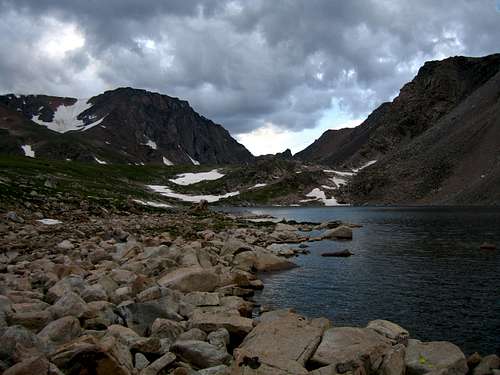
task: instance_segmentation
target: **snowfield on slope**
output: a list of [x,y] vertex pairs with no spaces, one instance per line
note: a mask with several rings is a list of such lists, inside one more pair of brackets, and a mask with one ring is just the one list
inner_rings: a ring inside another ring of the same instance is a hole
[[318,200],[323,202],[325,206],[341,206],[345,205],[343,204],[338,203],[336,199],[334,197],[330,198],[326,198],[326,196],[325,192],[318,188],[314,188],[312,191],[307,194],[306,193],[306,197],[311,198],[311,199],[302,200],[301,202],[306,202]]
[[147,187],[156,192],[166,197],[178,199],[182,201],[195,203],[199,203],[200,201],[205,200],[211,203],[216,202],[223,199],[238,195],[240,194],[239,191],[232,192],[221,195],[191,195],[179,193],[174,192],[173,190],[166,186],[158,185],[147,185]]
[[209,180],[216,180],[226,175],[221,173],[216,169],[207,172],[191,173],[185,173],[177,175],[174,179],[170,179],[170,181],[176,184],[185,186],[197,183],[202,181]]
[[158,208],[171,208],[172,206],[168,204],[159,202],[147,201],[145,201],[137,199],[133,199],[133,201],[137,203],[142,205],[147,206]]
[[83,121],[77,118],[80,114],[93,106],[87,99],[79,99],[72,105],[66,105],[62,104],[55,109],[53,120],[50,122],[46,122],[40,119],[40,115],[36,116],[33,116],[31,120],[52,130],[60,133],[64,133],[69,131],[76,130],[84,131],[100,124],[106,116],[92,123],[86,125]]

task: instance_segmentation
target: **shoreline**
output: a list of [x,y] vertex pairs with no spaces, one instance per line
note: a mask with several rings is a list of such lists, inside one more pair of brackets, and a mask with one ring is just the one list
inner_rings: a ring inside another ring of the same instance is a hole
[[[252,320],[252,304],[247,297],[265,286],[258,276],[263,271],[280,271],[294,266],[288,259],[294,254],[268,250],[271,244],[302,243],[309,239],[297,229],[313,230],[314,223],[260,223],[231,218],[225,213],[207,211],[203,205],[195,205],[190,210],[170,211],[142,211],[135,207],[129,211],[113,212],[95,206],[84,208],[67,207],[65,211],[45,209],[44,216],[32,208],[21,208],[0,220],[0,240],[3,247],[0,260],[0,337],[10,344],[0,350],[0,368],[6,375],[22,373],[34,368],[47,368],[47,373],[70,372],[78,368],[104,373],[131,374],[322,374],[338,373],[340,365],[346,372],[388,375],[421,374],[439,369],[445,373],[466,375],[470,366],[486,366],[492,359],[487,357],[469,363],[459,348],[452,344],[425,344],[411,339],[405,329],[387,321],[372,321],[367,328],[334,326],[326,318],[309,319],[287,310],[269,311]],[[322,238],[348,238],[353,229],[334,222],[322,225]],[[46,218],[62,221],[51,225],[38,222]],[[426,351],[427,363],[422,363],[420,356]]]

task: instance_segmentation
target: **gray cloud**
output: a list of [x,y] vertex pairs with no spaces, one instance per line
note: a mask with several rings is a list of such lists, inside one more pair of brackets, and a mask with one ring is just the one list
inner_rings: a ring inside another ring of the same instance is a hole
[[[268,122],[293,130],[313,127],[334,101],[353,116],[366,115],[379,104],[393,97],[401,86],[413,76],[425,60],[457,55],[483,55],[496,52],[500,33],[500,13],[495,11],[495,0],[457,0],[405,2],[394,0],[277,0],[229,1],[176,0],[164,1],[110,0],[106,1],[52,0],[0,0],[0,42],[4,51],[0,60],[0,92],[43,92],[61,95],[90,96],[103,90],[125,85],[149,89],[188,99],[200,113],[224,125],[234,134],[250,131]],[[86,41],[81,48],[57,52],[61,36],[80,34]]]

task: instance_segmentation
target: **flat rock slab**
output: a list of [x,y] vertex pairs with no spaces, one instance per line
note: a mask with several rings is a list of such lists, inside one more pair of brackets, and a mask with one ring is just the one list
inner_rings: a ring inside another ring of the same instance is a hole
[[405,359],[405,363],[407,367],[407,375],[421,375],[430,372],[439,371],[440,375],[465,375],[468,371],[465,356],[457,346],[449,342],[421,342],[418,340],[409,340],[408,346],[406,352]]
[[211,292],[219,286],[219,277],[213,272],[209,270],[197,267],[188,267],[184,268],[180,268],[168,273],[160,278],[158,281],[159,285],[178,290],[186,293],[195,291],[206,292]]
[[323,333],[330,325],[329,321],[325,319],[308,320],[301,316],[293,313],[280,315],[273,315],[272,319],[266,319],[265,313],[260,323],[253,329],[235,352],[235,361],[232,374],[300,374],[307,373],[304,366],[316,349],[321,340]]
[[212,312],[194,311],[190,321],[190,328],[198,328],[206,332],[211,332],[224,327],[230,333],[237,336],[243,336],[249,333],[253,328],[253,320],[248,318],[243,317],[233,313],[225,312]]
[[313,363],[319,366],[325,366],[332,365],[338,367],[345,367],[345,371],[357,366],[364,366],[368,371],[372,365],[379,362],[384,354],[390,349],[391,345],[388,340],[370,329],[364,328],[341,327],[327,329],[323,336],[321,343],[311,359]]

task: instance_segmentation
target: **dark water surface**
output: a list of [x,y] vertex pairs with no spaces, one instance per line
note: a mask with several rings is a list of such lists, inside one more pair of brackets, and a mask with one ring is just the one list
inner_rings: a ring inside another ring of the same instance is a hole
[[[259,208],[245,209],[257,214],[270,214],[276,217],[304,221],[317,221],[340,220],[364,225],[359,229],[355,229],[353,242],[326,241],[309,243],[311,254],[293,259],[301,268],[261,276],[266,288],[255,298],[258,303],[276,308],[293,307],[297,311],[310,317],[327,316],[336,325],[350,325],[363,326],[372,319],[386,319],[397,323],[409,330],[412,337],[427,341],[452,341],[468,354],[478,350],[481,354],[500,353],[500,208],[368,208],[332,207],[327,208]],[[325,258],[320,256],[321,252],[348,249],[356,255],[349,258]],[[496,243],[499,251],[479,251],[480,244],[486,241]]]

